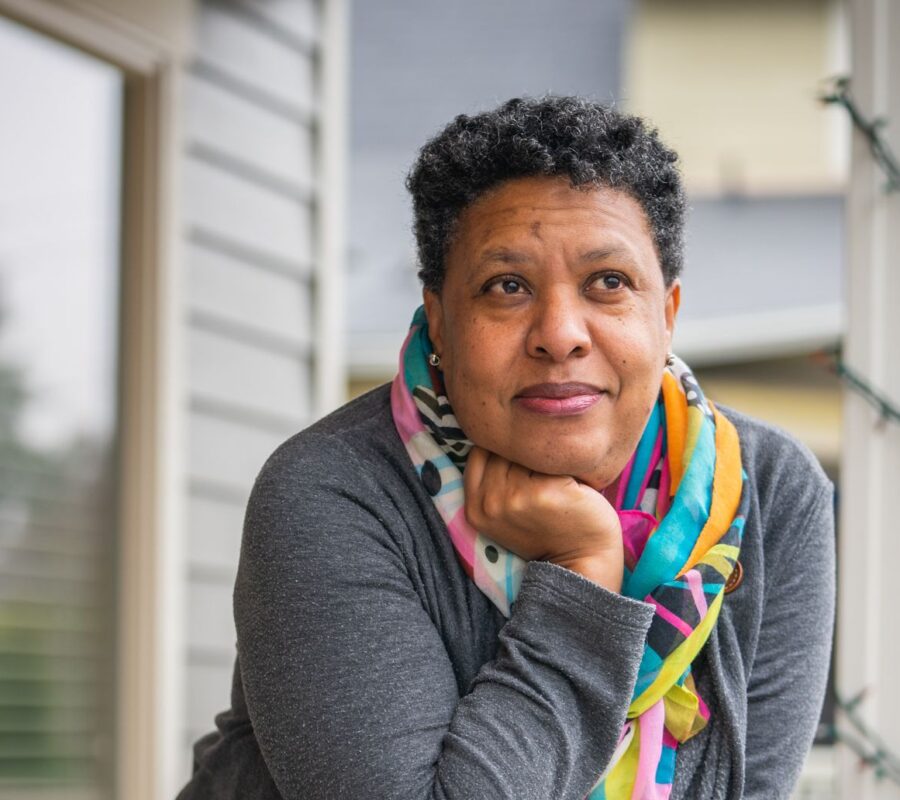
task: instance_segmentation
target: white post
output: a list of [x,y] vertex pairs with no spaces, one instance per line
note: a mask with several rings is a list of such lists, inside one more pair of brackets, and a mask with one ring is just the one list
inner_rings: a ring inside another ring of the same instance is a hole
[[325,0],[322,4],[322,25],[320,73],[321,100],[320,123],[318,139],[318,175],[317,241],[314,306],[315,321],[314,374],[315,393],[313,406],[315,417],[324,415],[345,401],[347,384],[344,336],[344,279],[346,240],[345,236],[347,147],[346,134],[348,113],[347,100],[347,79],[349,24],[348,0]]
[[[900,753],[900,682],[896,679],[900,657],[900,610],[897,605],[900,540],[897,512],[900,489],[900,425],[879,421],[877,413],[855,392],[846,390],[841,481],[837,686],[844,699],[866,692],[857,712],[894,753]],[[864,136],[854,131],[848,204],[847,325],[844,355],[846,363],[894,402],[900,399],[900,193],[885,193],[886,177],[873,159]],[[895,0],[851,0],[852,95],[867,119],[881,117],[887,121],[882,133],[895,153],[900,152],[900,4]],[[861,768],[860,761],[848,748],[839,744],[839,797],[857,800],[883,800],[900,797],[900,786],[877,778],[871,768]],[[839,718],[841,727],[847,728],[847,720]]]

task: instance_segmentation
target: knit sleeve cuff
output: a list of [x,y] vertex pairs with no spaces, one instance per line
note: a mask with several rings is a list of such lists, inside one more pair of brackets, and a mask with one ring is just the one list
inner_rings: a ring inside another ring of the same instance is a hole
[[654,612],[652,605],[613,592],[575,572],[549,562],[534,561],[528,563],[516,603],[536,601],[561,606],[582,618],[586,614],[599,617],[605,622],[646,632],[651,624]]

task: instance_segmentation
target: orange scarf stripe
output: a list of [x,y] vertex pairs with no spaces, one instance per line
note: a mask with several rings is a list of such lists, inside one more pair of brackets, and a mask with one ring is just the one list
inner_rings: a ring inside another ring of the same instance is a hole
[[731,422],[718,412],[714,405],[710,402],[715,419],[716,462],[713,481],[711,504],[709,516],[684,567],[679,574],[679,577],[695,566],[727,531],[738,510],[742,488],[742,470],[738,434]]
[[676,378],[668,370],[663,373],[662,388],[666,418],[667,453],[669,461],[670,481],[669,495],[674,497],[683,475],[683,456],[688,425],[687,412],[688,407],[684,400],[684,394]]

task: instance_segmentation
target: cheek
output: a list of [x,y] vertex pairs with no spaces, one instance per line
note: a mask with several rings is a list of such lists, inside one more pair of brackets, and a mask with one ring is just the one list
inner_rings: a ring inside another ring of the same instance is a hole
[[450,400],[455,409],[462,409],[483,406],[487,403],[487,397],[496,389],[498,372],[495,360],[496,354],[485,343],[491,339],[477,328],[469,328],[467,334],[455,337],[447,351],[448,361],[445,365],[444,378]]
[[473,441],[488,449],[495,450],[503,446],[498,437],[502,437],[508,426],[510,410],[506,398],[511,393],[510,380],[516,360],[510,349],[511,337],[486,326],[473,325],[467,329],[467,335],[456,337],[450,350],[451,358],[445,369],[444,378],[448,397],[461,427]]
[[476,320],[468,320],[464,327],[457,328],[461,333],[453,337],[450,343],[449,353],[451,357],[448,371],[452,374],[451,380],[473,391],[480,393],[499,388],[499,381],[508,368],[507,354],[504,349],[510,338],[486,325],[481,324]]
[[667,348],[664,336],[657,328],[657,321],[652,319],[641,325],[625,324],[619,327],[615,341],[607,351],[609,360],[620,377],[623,398],[626,402],[618,412],[632,418],[646,419],[657,397],[664,369]]
[[611,346],[615,349],[617,363],[626,365],[638,370],[649,365],[658,365],[661,370],[664,363],[667,347],[665,319],[661,313],[642,313],[636,308],[633,314],[619,319],[617,329],[611,332],[612,338]]

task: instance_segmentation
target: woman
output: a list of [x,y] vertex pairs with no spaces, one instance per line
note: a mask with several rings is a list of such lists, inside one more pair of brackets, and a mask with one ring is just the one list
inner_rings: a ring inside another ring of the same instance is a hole
[[578,98],[514,100],[487,114],[459,117],[424,147],[407,183],[413,196],[424,299],[404,346],[397,378],[287,441],[271,456],[257,479],[247,512],[235,604],[239,648],[231,708],[195,749],[195,775],[181,798],[776,798],[789,796],[811,741],[824,692],[833,615],[833,533],[831,486],[810,454],[781,432],[707,402],[687,366],[668,352],[679,304],[684,200],[674,155],[639,120]]

